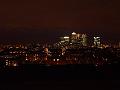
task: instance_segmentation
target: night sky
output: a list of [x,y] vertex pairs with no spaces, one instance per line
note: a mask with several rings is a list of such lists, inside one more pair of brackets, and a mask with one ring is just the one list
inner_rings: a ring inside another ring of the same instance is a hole
[[98,35],[103,36],[103,38],[107,40],[107,39],[119,41],[120,39],[119,35],[120,31],[120,13],[119,8],[120,10],[119,0],[24,0],[13,0],[5,0],[0,2],[0,41],[29,41],[33,40],[40,41],[46,41],[44,42],[50,41],[51,38],[53,42],[54,40],[57,36],[68,34],[74,31],[80,33],[87,33],[91,35]]

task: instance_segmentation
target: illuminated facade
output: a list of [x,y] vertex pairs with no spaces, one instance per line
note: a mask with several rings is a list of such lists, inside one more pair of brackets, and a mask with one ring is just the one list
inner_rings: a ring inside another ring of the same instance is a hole
[[71,36],[71,43],[78,43],[80,41],[80,37],[81,35],[80,34],[76,34],[74,31]]
[[96,47],[100,47],[101,43],[100,42],[100,37],[94,37],[94,46]]
[[82,44],[83,46],[87,46],[87,35],[86,34],[82,34]]
[[60,37],[60,41],[61,39],[60,44],[63,45],[72,45],[70,46],[74,47],[87,46],[87,35],[85,34],[81,34],[73,32],[72,34],[68,36]]
[[69,36],[63,36],[65,37],[60,37],[60,38],[61,41],[59,42],[63,43],[71,41],[70,40]]

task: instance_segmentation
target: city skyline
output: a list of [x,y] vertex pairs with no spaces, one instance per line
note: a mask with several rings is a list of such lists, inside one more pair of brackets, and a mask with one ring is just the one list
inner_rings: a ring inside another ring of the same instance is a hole
[[[59,39],[59,37],[68,35],[75,31],[75,32],[80,33],[87,34],[89,38],[89,39],[93,40],[94,35],[95,36],[99,36],[102,37],[102,42],[107,43],[118,43],[120,40],[119,33],[116,34],[112,33],[96,32],[87,32],[87,30],[83,29],[79,30],[81,29],[72,30],[74,29],[58,29],[54,30],[56,29],[51,30],[47,29],[34,29],[22,28],[16,29],[18,28],[11,28],[7,29],[3,28],[2,29],[0,29],[4,31],[0,31],[0,41],[1,43],[12,42],[30,42],[35,41],[33,42],[48,43],[54,43],[58,41]],[[117,36],[114,36],[115,35]]]
[[3,88],[9,90],[13,89],[18,90],[34,90],[38,89],[40,90],[44,89],[57,90],[68,90],[83,89],[99,90],[101,89],[106,90],[115,89],[119,89],[120,73],[119,75],[120,59],[120,10],[120,0],[2,0],[0,3],[0,81],[1,89]]

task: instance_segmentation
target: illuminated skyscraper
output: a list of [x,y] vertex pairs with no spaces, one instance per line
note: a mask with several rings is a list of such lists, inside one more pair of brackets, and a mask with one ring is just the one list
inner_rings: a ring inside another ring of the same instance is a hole
[[63,36],[65,37],[60,37],[60,39],[61,43],[68,42],[69,42],[69,36]]
[[67,36],[61,37],[60,36],[60,40],[59,45],[62,46],[66,46],[67,45],[71,47],[76,47],[87,46],[87,35],[85,34],[81,34],[73,32],[72,34]]
[[66,37],[63,37],[65,42],[69,42],[69,36],[64,36]]
[[76,39],[76,35],[77,35],[74,31],[71,36],[71,43],[74,43]]
[[100,37],[94,37],[94,46],[96,47],[100,47],[100,43],[101,45],[100,41]]
[[78,43],[79,42],[81,38],[81,34],[77,34],[74,32],[73,32],[70,39],[71,39],[71,43]]
[[86,34],[82,34],[82,44],[83,46],[87,46],[87,35]]

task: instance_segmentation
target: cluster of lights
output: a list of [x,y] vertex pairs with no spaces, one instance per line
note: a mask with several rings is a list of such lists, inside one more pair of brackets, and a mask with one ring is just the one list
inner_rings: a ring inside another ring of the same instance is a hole
[[20,52],[16,51],[13,52],[9,52],[10,54],[14,53],[12,54],[17,53],[26,53],[21,51]]
[[17,66],[17,63],[14,61],[12,61],[6,60],[5,65],[8,66]]

